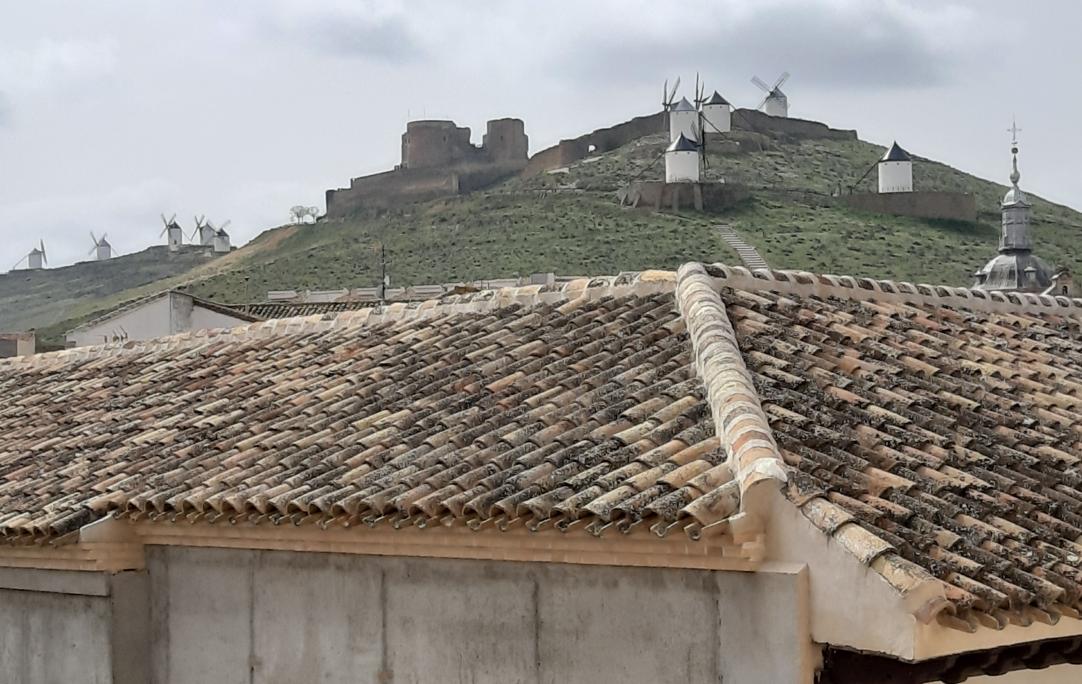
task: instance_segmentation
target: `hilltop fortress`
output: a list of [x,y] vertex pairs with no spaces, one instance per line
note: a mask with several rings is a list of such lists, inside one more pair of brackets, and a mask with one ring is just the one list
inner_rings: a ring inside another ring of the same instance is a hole
[[[641,137],[667,130],[666,112],[657,113],[633,118],[617,125],[596,130],[576,138],[563,140],[530,156],[524,121],[517,118],[501,118],[488,121],[481,146],[471,144],[471,130],[448,120],[421,120],[408,122],[401,144],[401,163],[392,170],[351,179],[349,188],[327,190],[326,195],[327,218],[339,218],[363,209],[387,209],[407,203],[468,193],[486,188],[515,175],[531,175],[562,167],[592,155],[610,151]],[[835,130],[819,122],[770,116],[756,110],[738,109],[733,118],[733,129],[806,138],[839,137],[856,140],[856,132]]]

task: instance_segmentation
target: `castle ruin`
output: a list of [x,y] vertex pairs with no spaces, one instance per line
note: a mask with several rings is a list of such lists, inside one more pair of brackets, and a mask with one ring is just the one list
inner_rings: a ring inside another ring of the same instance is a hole
[[333,218],[370,208],[388,208],[403,203],[471,192],[490,186],[522,171],[528,162],[528,141],[522,119],[502,118],[488,121],[481,146],[471,144],[471,130],[448,120],[421,120],[408,122],[406,132],[402,135],[401,163],[392,170],[352,179],[349,188],[328,190],[326,194],[327,217]]

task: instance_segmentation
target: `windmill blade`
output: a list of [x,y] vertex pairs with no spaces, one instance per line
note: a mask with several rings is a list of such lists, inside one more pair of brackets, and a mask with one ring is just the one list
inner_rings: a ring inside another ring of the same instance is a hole
[[168,226],[168,222],[163,212],[162,214],[160,214],[163,225]]
[[40,250],[42,254],[43,263],[47,265],[48,262],[44,243],[42,238],[39,242]]
[[14,270],[25,261],[27,261],[29,257],[29,255],[25,255],[17,261],[9,270]]
[[695,84],[693,94],[694,100],[698,103],[700,92],[700,77],[699,72],[696,72],[695,80]]
[[217,229],[221,230],[225,230],[227,226],[231,225],[231,220],[227,220]]
[[196,226],[188,237],[190,242],[194,242],[197,235],[200,231],[200,226],[197,224]]
[[100,241],[101,242],[103,243],[107,241],[106,240],[107,233],[103,233],[103,234]]
[[787,81],[790,76],[789,72],[783,72],[778,78],[771,90],[775,90],[779,88],[783,84]]
[[[160,237],[164,236],[169,229],[169,225],[167,222],[165,226],[162,230],[159,235],[159,237]],[[164,221],[164,216],[163,219]]]
[[758,77],[754,75],[751,79],[751,82],[764,91],[768,93],[772,90]]
[[170,219],[169,222],[170,225],[174,224],[176,220],[176,214],[174,213]]
[[677,93],[681,82],[681,78],[677,77],[674,83],[670,99],[670,102],[675,99]]
[[770,99],[771,95],[768,93],[756,108],[758,110],[763,108],[769,99]]
[[663,93],[662,102],[663,108],[667,106],[669,101],[668,94],[668,79],[665,79],[663,86]]
[[94,253],[97,249],[99,244],[95,243],[95,245],[91,247],[87,254],[89,255]]
[[[99,245],[99,241],[95,236],[93,232],[94,231],[90,231],[90,235],[95,248]],[[104,234],[103,237],[104,239]]]

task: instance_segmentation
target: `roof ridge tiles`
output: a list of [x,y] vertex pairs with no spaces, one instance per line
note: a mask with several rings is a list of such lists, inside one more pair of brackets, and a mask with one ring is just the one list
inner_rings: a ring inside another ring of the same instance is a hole
[[921,304],[940,304],[968,310],[996,313],[1061,313],[1067,315],[1082,315],[1082,299],[1029,293],[1015,293],[989,292],[978,289],[902,281],[883,280],[845,275],[821,274],[798,270],[748,269],[742,266],[713,263],[701,265],[705,272],[716,283],[740,290],[759,290],[808,296]]
[[771,429],[759,401],[759,396],[736,339],[736,334],[726,313],[725,306],[706,269],[702,264],[689,263],[678,270],[676,297],[678,308],[686,323],[691,342],[696,369],[704,385],[714,420],[715,428],[728,455],[728,460],[740,489],[742,511],[748,507],[747,497],[754,485],[771,480],[780,486],[787,481],[786,470]]

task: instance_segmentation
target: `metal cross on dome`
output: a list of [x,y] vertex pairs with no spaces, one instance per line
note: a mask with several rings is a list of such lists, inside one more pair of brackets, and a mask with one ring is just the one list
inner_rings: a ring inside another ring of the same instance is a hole
[[1017,127],[1015,118],[1012,115],[1012,126],[1006,130],[1012,134],[1012,144],[1017,144],[1017,133],[1024,129]]

